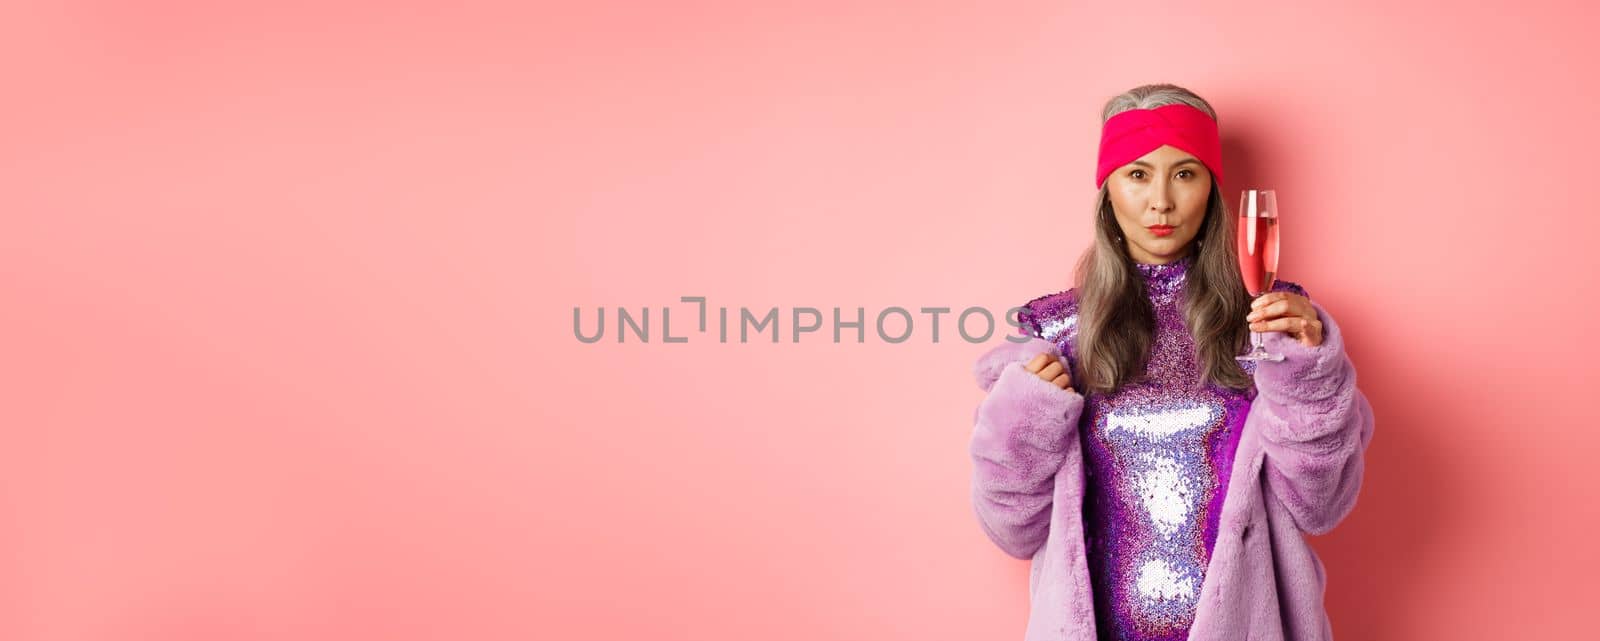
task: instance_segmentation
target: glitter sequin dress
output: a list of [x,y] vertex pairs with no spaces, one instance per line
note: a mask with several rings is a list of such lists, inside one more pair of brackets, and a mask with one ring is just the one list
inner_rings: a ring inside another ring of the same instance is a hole
[[[1083,517],[1087,558],[1100,640],[1185,640],[1195,614],[1202,583],[1217,536],[1218,521],[1242,427],[1256,390],[1234,390],[1208,383],[1200,388],[1193,341],[1182,317],[1183,286],[1193,255],[1165,265],[1136,264],[1155,312],[1156,331],[1144,381],[1132,383],[1109,395],[1087,394],[1079,425],[1085,473]],[[1056,343],[1073,367],[1077,364],[1075,345],[1077,312],[1073,289],[1031,300],[1020,315],[1028,332]],[[1296,284],[1280,280],[1273,290],[1305,294]],[[1246,373],[1254,373],[1254,362],[1243,362]]]

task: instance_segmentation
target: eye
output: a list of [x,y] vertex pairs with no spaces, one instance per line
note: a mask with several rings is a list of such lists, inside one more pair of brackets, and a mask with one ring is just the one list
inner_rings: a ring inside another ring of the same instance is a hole
[[1184,170],[1180,170],[1180,175],[1184,174],[1188,174],[1193,175],[1193,171],[1186,169]]
[[1143,170],[1137,169],[1130,171],[1129,176],[1136,179],[1143,177]]

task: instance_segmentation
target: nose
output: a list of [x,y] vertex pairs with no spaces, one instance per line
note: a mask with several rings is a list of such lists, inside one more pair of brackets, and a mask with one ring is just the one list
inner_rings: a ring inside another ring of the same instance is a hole
[[1169,213],[1174,206],[1169,196],[1167,186],[1160,181],[1156,181],[1152,189],[1149,200],[1150,210],[1154,213],[1163,215]]

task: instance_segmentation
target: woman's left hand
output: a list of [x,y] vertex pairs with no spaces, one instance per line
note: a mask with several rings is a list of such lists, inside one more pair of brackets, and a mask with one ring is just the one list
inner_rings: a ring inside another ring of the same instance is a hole
[[1252,311],[1246,318],[1251,330],[1258,332],[1280,331],[1285,333],[1307,347],[1317,347],[1323,342],[1323,325],[1309,299],[1293,293],[1280,291],[1266,293],[1256,298],[1252,304]]

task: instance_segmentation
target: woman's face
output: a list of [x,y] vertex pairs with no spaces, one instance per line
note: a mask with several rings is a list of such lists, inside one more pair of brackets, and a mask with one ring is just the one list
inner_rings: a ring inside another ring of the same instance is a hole
[[1129,253],[1135,261],[1148,264],[1165,264],[1183,257],[1188,251],[1192,240],[1199,234],[1212,184],[1212,177],[1207,168],[1192,155],[1169,145],[1163,146],[1116,170],[1108,176],[1106,183],[1109,198]]

